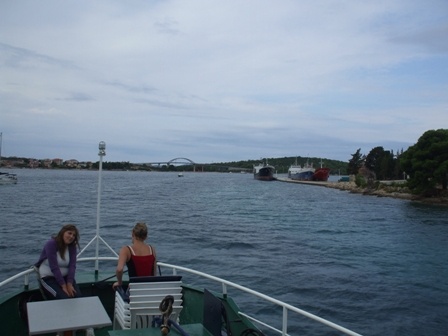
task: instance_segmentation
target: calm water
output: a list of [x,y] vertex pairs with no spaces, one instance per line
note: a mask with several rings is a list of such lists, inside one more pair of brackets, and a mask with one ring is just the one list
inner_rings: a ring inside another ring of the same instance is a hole
[[[280,299],[365,335],[448,335],[448,208],[416,204],[408,201],[351,194],[333,189],[277,182],[254,181],[251,174],[185,173],[182,179],[174,173],[102,172],[103,190],[101,200],[101,235],[115,251],[129,242],[130,230],[136,221],[143,220],[150,224],[150,242],[156,246],[160,261],[183,265],[227,279]],[[0,254],[1,281],[34,263],[44,242],[66,222],[73,222],[80,228],[82,248],[95,236],[98,178],[98,172],[69,171],[18,170],[19,184],[11,186],[0,186]],[[316,329],[315,325],[304,319],[291,321],[290,333],[305,335],[337,335],[327,329]],[[248,299],[238,298],[239,305],[270,319],[277,313],[271,307],[258,305]]]

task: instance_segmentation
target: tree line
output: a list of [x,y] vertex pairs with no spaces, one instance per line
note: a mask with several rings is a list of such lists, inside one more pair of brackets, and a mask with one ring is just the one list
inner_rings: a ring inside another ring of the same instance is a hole
[[348,163],[347,170],[348,174],[355,175],[357,184],[363,184],[371,186],[374,181],[383,180],[392,180],[407,179],[407,185],[411,191],[417,194],[428,196],[438,195],[442,191],[447,189],[448,173],[448,129],[428,130],[418,139],[417,143],[407,149],[394,152],[390,150],[386,150],[380,146],[373,148],[367,155],[363,155],[359,149],[354,153]]

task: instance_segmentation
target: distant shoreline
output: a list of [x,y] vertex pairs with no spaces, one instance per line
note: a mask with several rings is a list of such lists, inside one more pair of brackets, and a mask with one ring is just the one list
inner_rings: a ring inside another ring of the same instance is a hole
[[384,189],[371,189],[358,187],[354,182],[333,182],[311,181],[300,181],[287,178],[277,178],[277,181],[290,183],[294,183],[319,186],[336,189],[364,195],[380,197],[387,197],[407,200],[436,205],[448,206],[448,197],[426,197],[414,195],[403,190],[405,188],[395,187],[391,187],[389,186]]

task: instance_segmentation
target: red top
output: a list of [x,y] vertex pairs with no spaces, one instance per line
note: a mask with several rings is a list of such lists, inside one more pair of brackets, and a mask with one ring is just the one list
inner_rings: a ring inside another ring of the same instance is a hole
[[[131,252],[131,258],[127,263],[128,273],[130,277],[153,276],[155,258],[153,254],[142,256],[135,256],[134,252],[130,246],[128,246]],[[151,251],[152,253],[152,249],[150,246]]]

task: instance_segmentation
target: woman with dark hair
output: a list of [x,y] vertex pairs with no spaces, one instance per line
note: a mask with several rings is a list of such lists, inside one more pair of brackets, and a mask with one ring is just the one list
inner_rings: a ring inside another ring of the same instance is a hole
[[76,226],[72,224],[66,224],[61,229],[57,235],[48,240],[44,246],[39,259],[35,265],[39,270],[42,286],[46,293],[48,298],[55,299],[63,299],[76,297],[80,297],[81,293],[76,283],[75,278],[77,251],[77,247],[79,247],[79,232]]
[[117,282],[113,283],[113,288],[116,288],[122,285],[122,279],[124,267],[126,265],[128,269],[128,273],[129,277],[151,276],[156,275],[157,267],[156,253],[154,247],[145,243],[148,235],[148,230],[146,224],[142,222],[138,222],[134,227],[132,231],[132,245],[124,246],[120,249],[119,258],[116,270]]

